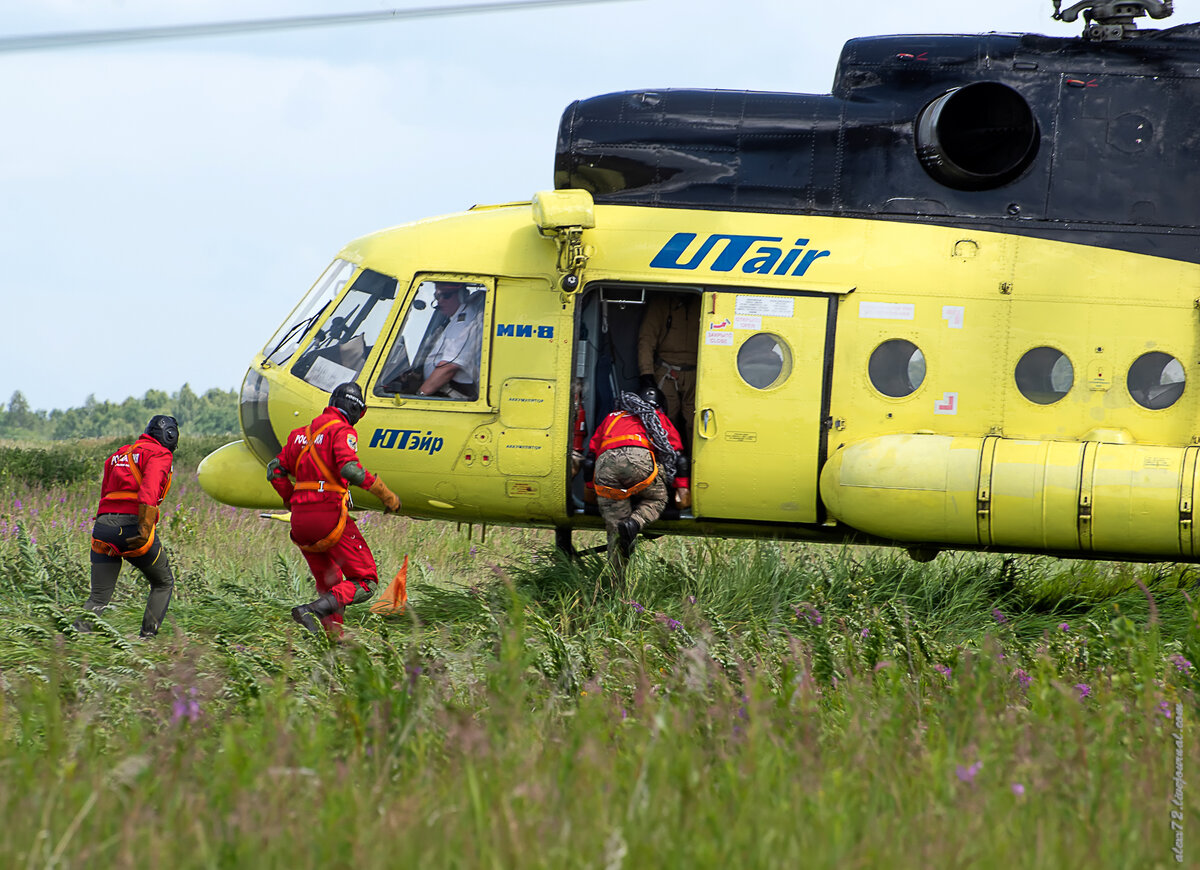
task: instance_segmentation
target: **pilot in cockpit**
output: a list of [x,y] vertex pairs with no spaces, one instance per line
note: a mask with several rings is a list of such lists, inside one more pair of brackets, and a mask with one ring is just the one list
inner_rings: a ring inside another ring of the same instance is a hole
[[438,310],[448,319],[433,349],[425,356],[422,372],[424,380],[417,391],[417,396],[444,396],[460,399],[475,399],[478,395],[478,381],[482,342],[483,314],[482,304],[474,304],[477,298],[482,303],[483,292],[472,294],[467,285],[455,282],[435,282],[434,294]]

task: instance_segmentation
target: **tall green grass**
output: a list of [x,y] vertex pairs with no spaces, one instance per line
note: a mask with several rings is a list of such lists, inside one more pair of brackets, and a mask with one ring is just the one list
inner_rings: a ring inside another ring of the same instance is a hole
[[[160,528],[176,569],[176,595],[162,635],[149,644],[136,639],[146,589],[127,568],[98,632],[81,637],[70,627],[87,593],[87,536],[96,495],[92,480],[45,487],[0,482],[0,837],[0,866],[363,867],[1174,867],[1175,730],[1182,725],[1184,781],[1200,768],[1194,666],[1200,651],[1195,568],[954,554],[920,566],[889,550],[679,538],[640,544],[624,589],[613,591],[600,558],[566,562],[542,530],[492,529],[483,543],[442,524],[373,515],[359,518],[385,575],[410,558],[408,613],[387,619],[351,609],[342,645],[305,635],[288,617],[291,605],[312,598],[311,581],[282,524],[208,501],[188,474],[179,473]],[[1196,786],[1183,785],[1184,863],[1200,853]]]

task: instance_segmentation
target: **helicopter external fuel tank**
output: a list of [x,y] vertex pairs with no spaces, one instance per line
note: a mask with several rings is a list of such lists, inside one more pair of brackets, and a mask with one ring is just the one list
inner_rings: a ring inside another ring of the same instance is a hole
[[1172,447],[1093,441],[1016,440],[992,436],[977,438],[927,434],[895,434],[852,443],[833,453],[819,480],[822,499],[832,517],[863,532],[895,541],[1044,551],[1193,557],[1198,552],[1192,519],[1199,447]]

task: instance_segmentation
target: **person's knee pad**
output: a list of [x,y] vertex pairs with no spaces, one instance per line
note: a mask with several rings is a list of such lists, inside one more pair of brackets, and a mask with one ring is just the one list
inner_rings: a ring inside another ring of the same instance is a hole
[[350,603],[355,604],[363,603],[373,597],[378,587],[378,580],[373,581],[356,581],[356,588],[354,597]]

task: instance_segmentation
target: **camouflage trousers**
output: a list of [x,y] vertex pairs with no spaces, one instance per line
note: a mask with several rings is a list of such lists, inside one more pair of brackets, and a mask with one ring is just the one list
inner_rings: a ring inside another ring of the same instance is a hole
[[[609,562],[619,578],[623,576],[627,556],[620,544],[617,527],[621,520],[631,517],[637,522],[639,532],[661,516],[667,501],[667,489],[661,471],[649,486],[626,499],[611,499],[597,494],[599,512],[604,519],[607,531],[607,550]],[[596,460],[594,479],[597,484],[610,487],[628,488],[645,479],[655,467],[652,452],[644,447],[628,446],[614,448],[601,453]]]

